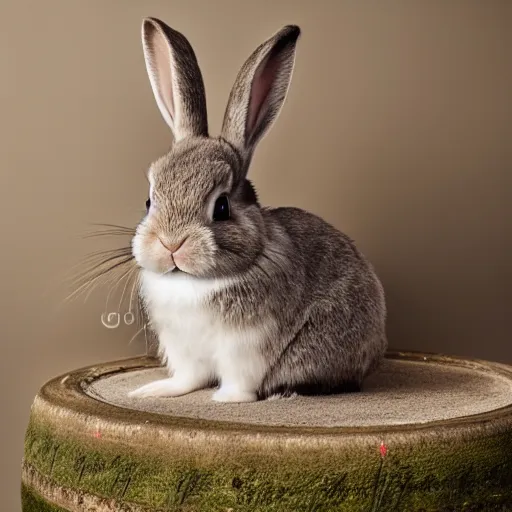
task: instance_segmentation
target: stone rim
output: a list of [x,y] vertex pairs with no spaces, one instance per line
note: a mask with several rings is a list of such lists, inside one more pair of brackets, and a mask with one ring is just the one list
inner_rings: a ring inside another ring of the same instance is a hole
[[[342,426],[331,427],[273,426],[225,421],[196,419],[141,411],[135,411],[101,401],[87,394],[84,387],[99,379],[122,372],[158,367],[161,363],[156,359],[144,356],[119,360],[85,367],[59,376],[47,382],[41,389],[36,400],[42,406],[41,402],[64,409],[81,416],[89,415],[104,424],[115,421],[119,423],[140,425],[141,421],[160,427],[192,430],[197,432],[215,430],[228,434],[232,433],[269,434],[330,436],[353,435],[405,436],[421,432],[428,436],[429,431],[435,431],[438,436],[440,430],[446,431],[463,429],[480,428],[492,421],[493,427],[497,430],[512,424],[512,404],[489,411],[466,416],[415,424],[350,427]],[[478,370],[482,372],[496,374],[512,382],[512,367],[503,364],[476,359],[421,352],[390,351],[386,354],[386,358],[417,362],[426,362]]]

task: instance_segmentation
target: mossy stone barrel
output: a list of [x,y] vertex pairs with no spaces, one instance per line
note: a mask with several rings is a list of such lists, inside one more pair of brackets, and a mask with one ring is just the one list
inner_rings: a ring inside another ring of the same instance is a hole
[[210,401],[211,389],[174,399],[128,399],[127,392],[165,373],[154,358],[139,358],[95,366],[69,373],[46,383],[34,401],[27,433],[22,472],[23,512],[88,511],[280,512],[471,511],[512,510],[512,367],[494,363],[426,354],[390,352],[378,372],[368,379],[362,392],[334,396],[278,398],[250,404],[223,404]]

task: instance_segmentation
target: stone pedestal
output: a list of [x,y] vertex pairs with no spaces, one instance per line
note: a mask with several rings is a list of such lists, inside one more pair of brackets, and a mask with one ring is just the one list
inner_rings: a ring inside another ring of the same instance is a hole
[[166,376],[156,360],[143,358],[107,363],[69,373],[47,383],[35,399],[27,432],[22,474],[23,512],[86,511],[282,512],[471,511],[512,510],[512,368],[505,365],[418,353],[389,353],[378,372],[367,379],[363,392],[332,396],[279,398],[250,404],[223,404],[210,401],[213,390],[204,390],[179,398],[142,399],[128,398],[127,392],[149,381]]

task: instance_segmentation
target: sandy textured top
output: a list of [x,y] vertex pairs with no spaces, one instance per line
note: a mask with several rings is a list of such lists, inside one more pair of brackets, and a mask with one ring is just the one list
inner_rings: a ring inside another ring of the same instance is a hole
[[150,381],[167,377],[165,371],[160,368],[137,370],[111,375],[94,382],[85,390],[87,394],[99,400],[125,408],[182,417],[274,426],[297,426],[346,427],[413,424],[449,419],[491,411],[512,404],[512,382],[499,375],[474,369],[445,365],[433,362],[416,362],[397,360],[385,360],[378,372],[366,379],[363,392],[321,397],[301,397],[283,398],[247,404],[224,404],[211,401],[212,390],[202,390],[183,397],[144,399],[127,397],[128,392]]

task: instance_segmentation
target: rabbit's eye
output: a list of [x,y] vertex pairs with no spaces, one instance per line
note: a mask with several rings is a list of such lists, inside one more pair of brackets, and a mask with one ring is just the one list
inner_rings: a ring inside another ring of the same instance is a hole
[[213,217],[213,221],[224,221],[230,219],[230,209],[229,200],[227,196],[220,196],[216,201],[214,208]]
[[145,203],[147,212],[149,212],[149,211],[151,204],[151,200],[148,198]]

